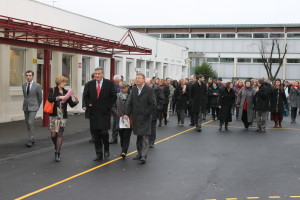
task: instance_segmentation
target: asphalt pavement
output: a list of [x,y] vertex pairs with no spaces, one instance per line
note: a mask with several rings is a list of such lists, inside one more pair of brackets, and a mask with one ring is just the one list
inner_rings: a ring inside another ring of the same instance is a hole
[[[35,146],[29,149],[24,146],[26,137],[22,136],[26,131],[22,122],[0,124],[0,200],[20,199],[37,200],[135,200],[209,200],[270,199],[300,199],[300,132],[300,120],[295,124],[289,124],[289,118],[285,118],[282,129],[271,128],[273,124],[269,120],[267,133],[256,133],[254,126],[245,131],[241,121],[234,121],[229,125],[230,132],[218,131],[218,121],[211,121],[209,114],[201,133],[195,131],[189,124],[189,118],[186,119],[185,126],[178,128],[176,118],[172,115],[170,122],[167,126],[157,128],[157,143],[154,148],[149,151],[147,163],[143,165],[131,159],[136,155],[135,146],[136,136],[132,136],[129,152],[133,152],[124,160],[120,158],[120,143],[110,146],[111,155],[109,159],[101,162],[94,162],[95,153],[93,144],[88,142],[89,138],[88,121],[81,116],[71,116],[67,124],[65,138],[62,149],[60,163],[54,162],[54,151],[47,128],[38,127],[39,135]],[[11,137],[7,138],[7,130],[11,130]]]

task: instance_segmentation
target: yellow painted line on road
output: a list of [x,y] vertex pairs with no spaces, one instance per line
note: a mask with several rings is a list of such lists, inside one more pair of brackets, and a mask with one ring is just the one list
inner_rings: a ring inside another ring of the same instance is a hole
[[237,200],[237,198],[226,198],[226,200]]
[[278,199],[282,197],[279,196],[269,196],[269,199]]
[[300,198],[300,196],[290,196],[290,198]]
[[260,197],[245,197],[248,199],[260,199]]
[[[95,170],[110,164],[122,159],[122,157],[118,157],[118,158],[112,160],[87,170],[77,174],[65,179],[50,185],[42,188],[33,192],[29,193],[25,195],[15,199],[16,200],[22,200],[26,198],[42,192],[49,189],[66,182],[88,173]],[[158,144],[164,141],[166,141],[172,138],[187,132],[191,130],[195,129],[195,127],[188,129],[179,133],[173,135],[169,137],[163,139],[155,143],[156,144]],[[130,152],[132,153],[127,154],[127,156],[137,153],[137,151]],[[213,119],[202,124],[203,125],[207,124],[213,121]]]

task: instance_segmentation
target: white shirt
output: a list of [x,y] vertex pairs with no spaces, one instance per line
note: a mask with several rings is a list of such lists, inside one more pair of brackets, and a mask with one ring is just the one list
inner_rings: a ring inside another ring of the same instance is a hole
[[[102,88],[103,80],[104,79],[100,80],[100,90]],[[98,86],[98,81],[96,79],[96,89]]]
[[28,84],[30,83],[30,87],[29,90],[31,90],[33,82],[33,80],[30,82],[27,82],[26,90],[27,92]]
[[145,82],[140,89],[137,85],[138,93],[139,96],[142,90],[145,85]]

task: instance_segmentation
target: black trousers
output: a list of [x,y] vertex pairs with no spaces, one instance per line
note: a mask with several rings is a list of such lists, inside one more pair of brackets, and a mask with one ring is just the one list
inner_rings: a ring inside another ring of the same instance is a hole
[[195,114],[193,110],[193,107],[191,103],[189,103],[188,106],[188,111],[190,118],[190,120],[191,124],[195,124],[195,115],[194,117]]
[[119,129],[120,141],[122,150],[122,154],[123,153],[127,154],[130,142],[131,135],[132,129]]
[[109,152],[109,135],[108,130],[95,129],[93,130],[94,136],[94,142],[95,146],[96,154],[98,157],[102,157],[103,155],[103,148],[105,153],[108,152]]
[[156,138],[156,132],[157,120],[152,120],[151,125],[151,135],[149,137],[149,145],[154,145]]
[[244,127],[247,128],[249,127],[249,124],[247,114],[247,110],[246,112],[243,108],[242,117],[241,119],[244,124]]
[[94,131],[91,126],[91,122],[90,124],[90,128],[91,138],[94,139]]
[[212,117],[214,118],[218,118],[219,116],[219,108],[217,108],[211,107],[212,113]]
[[292,121],[295,121],[297,116],[297,109],[299,108],[295,107],[291,107],[291,117]]

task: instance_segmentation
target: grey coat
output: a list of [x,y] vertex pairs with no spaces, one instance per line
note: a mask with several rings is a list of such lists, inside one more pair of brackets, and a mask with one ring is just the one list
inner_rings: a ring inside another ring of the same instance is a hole
[[137,86],[134,86],[131,92],[131,96],[129,100],[127,101],[126,106],[125,112],[128,117],[132,112],[133,116],[133,133],[136,135],[149,136],[151,132],[152,115],[154,110],[156,109],[156,100],[155,96],[154,91],[153,89],[145,85],[144,86],[139,96],[138,94],[138,90]]
[[290,103],[290,107],[298,107],[296,108],[300,107],[300,88],[296,89],[292,87],[291,88],[289,96]]
[[[112,111],[117,120],[116,121],[116,128],[117,126],[119,130],[119,121],[120,117],[121,117],[125,114],[126,106],[126,101],[127,103],[130,99],[130,94],[125,94],[126,98],[123,98],[121,91],[120,93],[117,93],[117,99],[115,103],[112,108]],[[131,118],[130,120],[132,120]]]
[[242,114],[245,100],[247,97],[247,112],[248,122],[252,122],[254,118],[254,99],[256,92],[256,90],[252,87],[248,88],[244,87],[239,91],[237,98],[237,105],[239,105],[239,119],[243,118],[242,117]]
[[29,94],[27,97],[27,86],[28,82],[24,83],[22,87],[24,99],[23,104],[23,111],[27,111],[36,112],[38,111],[42,102],[42,92],[41,85],[35,82],[33,82],[31,88],[29,92]]

